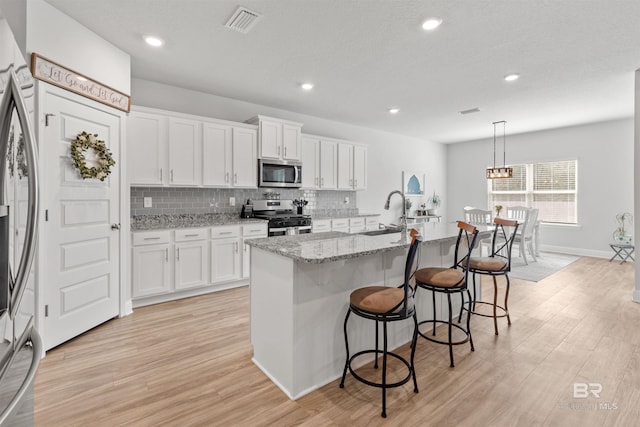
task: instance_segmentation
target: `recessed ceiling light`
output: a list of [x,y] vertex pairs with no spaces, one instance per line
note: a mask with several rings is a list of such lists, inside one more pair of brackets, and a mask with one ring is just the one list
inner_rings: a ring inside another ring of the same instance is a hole
[[154,47],[159,47],[163,45],[165,41],[155,36],[153,36],[148,35],[143,37],[146,43]]
[[422,27],[425,30],[433,30],[440,26],[442,22],[442,18],[428,18],[423,22]]
[[313,89],[314,85],[315,84],[309,83],[303,83],[302,85],[301,83],[301,88],[306,91]]
[[391,108],[387,111],[391,114],[396,114],[400,111],[399,108],[397,108],[393,107],[395,108]]
[[508,82],[514,81],[518,79],[520,77],[519,74],[509,74],[504,77],[504,80]]

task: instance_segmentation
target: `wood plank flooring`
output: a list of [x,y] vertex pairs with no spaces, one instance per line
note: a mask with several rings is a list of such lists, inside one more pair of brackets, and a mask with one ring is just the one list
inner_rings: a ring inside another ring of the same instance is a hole
[[[455,347],[456,368],[449,368],[447,347],[420,340],[415,357],[420,393],[414,394],[410,383],[388,392],[387,420],[380,418],[380,391],[347,377],[345,389],[338,388],[338,380],[296,401],[291,401],[250,361],[248,288],[243,288],[136,309],[131,316],[113,320],[47,353],[36,377],[35,414],[36,426],[355,426],[502,426],[531,425],[636,426],[640,417],[640,305],[631,301],[634,276],[634,264],[611,263],[602,259],[584,257],[549,278],[536,283],[513,279],[509,305],[513,324],[508,328],[504,318],[499,324],[500,336],[494,336],[492,318],[472,317],[472,328],[476,350],[472,353],[467,345]],[[573,398],[573,385],[578,382],[602,384],[600,398]],[[484,281],[486,296],[493,287]],[[408,345],[399,351],[408,356]]]

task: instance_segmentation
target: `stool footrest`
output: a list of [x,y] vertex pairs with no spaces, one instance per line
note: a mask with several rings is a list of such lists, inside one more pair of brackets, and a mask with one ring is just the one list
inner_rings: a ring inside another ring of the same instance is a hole
[[[501,310],[502,314],[497,314],[497,312],[495,317],[499,318],[510,316],[507,310],[502,306],[498,305],[496,305],[496,309],[497,309]],[[478,312],[474,309],[470,311],[472,314],[480,316],[485,317],[493,318],[494,317],[492,313],[491,314],[487,314]],[[472,303],[475,304],[481,304],[491,306],[493,307],[493,303],[489,302],[481,301],[476,301]],[[468,308],[463,306],[463,310],[467,311],[469,310]]]
[[387,351],[387,356],[390,356],[403,363],[408,371],[407,376],[401,380],[394,383],[390,383],[383,385],[382,383],[374,382],[366,379],[357,374],[350,364],[358,357],[367,354],[377,354],[382,357],[383,353],[381,350],[363,350],[350,357],[347,363],[348,369],[352,376],[359,381],[371,386],[381,388],[388,388],[397,387],[406,384],[412,377],[412,369],[410,364],[407,360],[395,353]]
[[[433,319],[429,320],[425,320],[418,323],[418,334],[422,337],[432,342],[447,345],[460,345],[469,342],[470,335],[469,331],[461,326],[452,323],[451,326],[463,332],[467,336],[462,340],[456,341],[449,343],[448,341],[444,341],[431,337],[419,330],[419,326],[425,324],[429,324],[433,325],[434,320]],[[439,320],[435,320],[436,323],[439,324],[449,325],[448,321]]]

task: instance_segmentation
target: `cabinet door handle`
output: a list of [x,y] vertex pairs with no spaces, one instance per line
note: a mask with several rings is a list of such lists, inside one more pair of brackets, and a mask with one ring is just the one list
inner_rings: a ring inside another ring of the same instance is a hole
[[280,153],[281,149],[279,145],[277,148],[277,155],[280,156]]
[[284,155],[286,158],[287,154],[287,148],[285,145],[284,150]]
[[185,235],[185,237],[196,237],[199,235],[197,234],[189,234]]
[[234,173],[234,184],[237,184],[238,182],[237,173]]
[[143,238],[143,240],[157,240],[161,238],[159,237],[147,237]]
[[224,231],[226,232],[221,232],[218,234],[223,235],[232,234],[232,232],[230,231]]
[[239,246],[238,242],[235,242],[234,244],[235,248],[235,252],[238,253],[239,249],[239,247],[237,246]]
[[324,178],[321,178],[321,187],[324,187]]
[[165,250],[165,259],[167,263],[169,260],[169,252],[167,247]]
[[161,183],[163,179],[163,170],[164,169],[160,168],[160,179]]
[[178,262],[180,259],[180,251],[178,247],[177,249],[177,253],[176,251],[177,257]]
[[171,168],[170,173],[170,181],[173,182],[174,180],[173,168],[172,170]]

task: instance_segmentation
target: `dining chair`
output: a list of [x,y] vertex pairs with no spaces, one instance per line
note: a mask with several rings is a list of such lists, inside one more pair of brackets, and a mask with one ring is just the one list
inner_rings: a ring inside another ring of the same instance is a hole
[[[524,206],[517,206],[513,207],[507,207],[506,216],[507,219],[512,219],[517,220],[521,223],[525,221],[529,208]],[[522,227],[521,230],[522,232]]]
[[534,262],[537,261],[535,254],[535,249],[533,244],[534,240],[534,231],[538,217],[539,210],[536,208],[528,209],[522,227],[522,232],[517,234],[515,237],[514,242],[519,245],[519,256],[523,257],[525,264],[528,265],[527,252],[528,251],[532,257]]
[[[492,225],[493,221],[492,215],[492,211],[488,210],[484,210],[476,208],[466,209],[466,207],[463,211],[464,217],[465,222],[473,225],[480,226],[484,225],[488,226]],[[480,255],[482,255],[486,246],[487,252],[490,250],[491,238],[481,239],[478,243],[478,247],[480,251]]]

